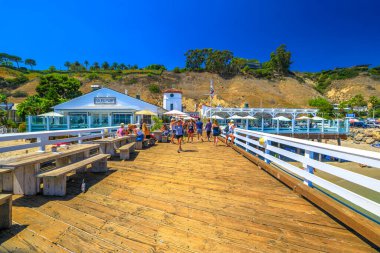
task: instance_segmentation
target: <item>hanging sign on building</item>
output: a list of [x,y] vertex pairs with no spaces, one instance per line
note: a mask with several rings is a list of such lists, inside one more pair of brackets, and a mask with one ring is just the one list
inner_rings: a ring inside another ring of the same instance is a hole
[[94,97],[94,104],[116,104],[116,97]]
[[199,118],[199,112],[187,112],[185,113],[189,114],[190,117],[195,118]]

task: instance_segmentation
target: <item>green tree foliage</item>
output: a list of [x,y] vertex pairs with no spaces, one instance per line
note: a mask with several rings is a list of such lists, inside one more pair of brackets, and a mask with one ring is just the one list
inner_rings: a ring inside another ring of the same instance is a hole
[[48,100],[50,99],[43,98],[38,95],[32,95],[34,96],[30,96],[25,100],[17,106],[17,112],[16,112],[20,117],[25,118],[25,116],[30,115],[38,115],[49,111],[51,107],[55,105],[53,100]]
[[116,62],[114,62],[111,66],[110,68],[113,70],[119,70],[120,68],[119,69],[119,64]]
[[5,79],[1,77],[0,78],[0,87],[2,88],[6,88],[15,89],[22,85],[23,84],[29,81],[29,80],[25,75],[21,74],[15,78],[9,78]]
[[280,45],[276,50],[276,51],[271,53],[269,62],[272,69],[276,74],[283,75],[285,76],[289,74],[289,70],[291,63],[292,65],[291,58],[291,53],[287,50],[286,45]]
[[84,64],[87,71],[89,63],[87,60],[86,61],[85,59]]
[[99,63],[98,62],[94,62],[92,66],[91,65],[90,70],[99,70],[100,68]]
[[319,113],[322,113],[328,115],[332,115],[333,109],[333,105],[326,99],[322,97],[317,97],[319,98],[316,98],[309,100],[309,105],[311,106],[319,109]]
[[67,69],[67,71],[69,71],[71,64],[69,61],[66,61],[64,64],[64,65]]
[[56,71],[56,67],[54,66],[50,66],[48,70],[50,72],[55,72]]
[[104,70],[108,70],[110,67],[109,63],[106,61],[102,63],[102,69]]
[[156,116],[152,116],[153,124],[151,127],[151,131],[161,130],[160,129],[162,128],[163,124],[163,120]]
[[213,49],[190,49],[192,50],[188,50],[185,54],[186,58],[186,68],[191,71],[202,71],[205,66],[206,60],[208,56],[208,52]]
[[206,71],[214,73],[222,74],[220,75],[228,74],[230,70],[230,64],[233,58],[233,54],[231,51],[225,50],[222,51],[218,50],[209,50],[207,56],[205,65]]
[[348,104],[353,107],[357,107],[366,106],[367,104],[367,103],[364,98],[362,94],[358,94],[356,95],[349,100]]
[[129,68],[123,63],[121,63],[120,65],[119,63],[119,67],[121,70],[125,70]]
[[11,62],[15,62],[17,66],[18,69],[19,67],[19,63],[23,62],[22,61],[22,58],[18,56],[12,55],[5,53],[0,53],[0,64],[2,65],[9,66],[13,66],[13,63]]
[[158,64],[152,64],[145,67],[146,70],[162,70],[162,71],[166,70],[166,67],[164,65]]
[[156,84],[151,84],[149,87],[149,91],[152,93],[156,93],[154,94],[160,93],[160,87]]
[[40,84],[36,88],[37,93],[41,97],[53,101],[54,105],[65,101],[69,99],[72,99],[81,95],[82,94],[79,89],[81,85],[80,81],[74,78],[70,78],[68,75],[52,74],[48,74],[50,75],[41,76],[40,80]]
[[181,73],[181,71],[179,67],[175,67],[173,70],[174,73]]
[[33,67],[37,65],[36,61],[33,59],[28,59],[30,58],[26,59],[25,58],[24,64],[31,67],[30,68],[32,71],[33,69]]
[[18,90],[19,91],[14,91],[16,92],[12,93],[12,97],[18,98],[21,97],[27,97],[28,95],[28,93],[27,92]]
[[78,61],[73,62],[75,63],[70,64],[70,70],[74,72],[80,72],[85,70],[85,67]]
[[94,80],[99,79],[99,75],[97,73],[93,72],[89,74],[88,73],[87,78],[90,80]]

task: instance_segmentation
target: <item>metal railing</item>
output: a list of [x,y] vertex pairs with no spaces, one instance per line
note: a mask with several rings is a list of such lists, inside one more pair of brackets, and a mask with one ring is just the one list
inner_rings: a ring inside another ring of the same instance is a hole
[[[83,143],[81,141],[96,138],[103,138],[107,133],[111,133],[119,127],[105,127],[103,128],[97,128],[77,129],[69,130],[47,131],[34,132],[28,133],[24,133],[6,134],[0,135],[0,142],[6,141],[10,141],[26,139],[36,139],[36,142],[29,143],[20,145],[14,145],[10,146],[0,147],[0,153],[4,152],[8,152],[18,150],[39,147],[39,150],[43,152],[45,149],[46,145],[51,145],[59,143],[68,142],[74,142]],[[61,137],[59,138],[51,139],[50,137]]]
[[[336,166],[340,162],[353,162],[363,166],[368,166],[378,169],[380,168],[380,153],[369,151],[326,144],[299,139],[236,128],[234,133],[236,145],[250,153],[255,155],[262,159],[267,163],[282,170],[300,180],[310,187],[314,187],[332,196],[338,196],[338,199],[344,199],[343,203],[355,210],[363,214],[361,210],[354,209],[355,205],[376,216],[375,220],[380,217],[380,204],[359,193],[347,188],[343,187],[320,176],[314,174],[315,169],[333,176],[368,189],[376,193],[376,195],[380,193],[380,180]],[[334,159],[339,162],[337,164],[325,161],[321,157],[329,157],[329,160]]]

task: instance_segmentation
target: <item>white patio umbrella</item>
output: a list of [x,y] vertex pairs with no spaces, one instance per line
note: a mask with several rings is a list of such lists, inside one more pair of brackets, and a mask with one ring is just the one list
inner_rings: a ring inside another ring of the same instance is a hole
[[252,116],[248,115],[249,116],[242,117],[242,119],[254,120],[258,118]]
[[310,117],[306,116],[302,116],[295,119],[298,120],[305,120],[312,119]]
[[284,121],[292,121],[290,119],[283,116],[279,116],[279,117],[272,118],[273,120]]
[[47,117],[64,117],[64,115],[54,112],[50,112],[46,113],[38,115],[38,116]]
[[189,115],[185,113],[177,110],[170,110],[172,111],[165,112],[164,115],[171,116],[185,116],[185,117]]
[[233,119],[231,120],[236,119],[242,119],[243,117],[236,115],[232,115],[234,116],[228,117],[228,119]]
[[324,118],[316,116],[315,116],[311,119],[315,121],[319,121],[326,120]]
[[218,120],[222,120],[225,119],[217,115],[214,115],[210,118]]

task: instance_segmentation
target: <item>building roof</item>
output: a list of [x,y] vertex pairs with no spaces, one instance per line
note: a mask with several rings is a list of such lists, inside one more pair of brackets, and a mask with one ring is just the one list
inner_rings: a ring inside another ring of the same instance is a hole
[[[57,111],[64,110],[102,110],[113,110],[117,111],[124,110],[129,110],[133,111],[142,110],[149,110],[153,112],[158,113],[162,112],[162,108],[133,97],[127,95],[111,89],[107,88],[103,88],[96,90],[55,106],[52,108]],[[114,103],[105,103],[103,104],[95,103],[95,98],[113,98],[115,99]]]
[[165,93],[178,93],[182,94],[182,91],[181,91],[177,89],[172,88],[162,91]]

